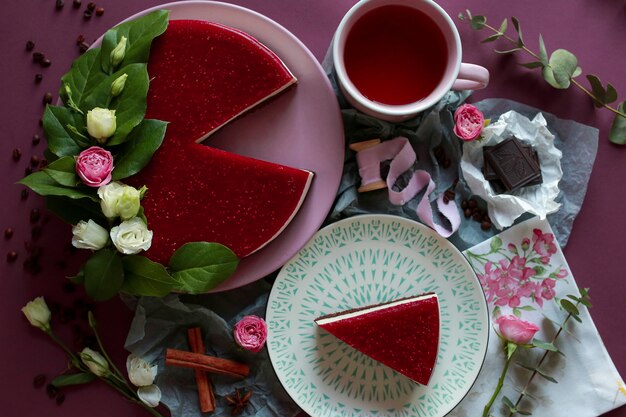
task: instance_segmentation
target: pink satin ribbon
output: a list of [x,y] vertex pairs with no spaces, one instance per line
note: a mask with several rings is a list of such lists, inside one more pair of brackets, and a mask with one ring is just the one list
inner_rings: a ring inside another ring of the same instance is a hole
[[421,170],[415,171],[406,187],[400,191],[394,191],[392,188],[398,178],[405,172],[411,168],[417,159],[415,152],[407,138],[399,137],[361,151],[356,156],[362,186],[382,180],[380,170],[380,161],[391,160],[389,172],[386,179],[390,202],[395,205],[403,205],[414,197],[426,186],[425,192],[418,204],[416,212],[420,220],[442,236],[447,238],[459,228],[461,219],[458,208],[454,200],[450,200],[447,204],[443,202],[443,194],[437,198],[437,208],[450,223],[451,230],[434,222],[433,213],[429,197],[435,188],[435,184],[427,171]]

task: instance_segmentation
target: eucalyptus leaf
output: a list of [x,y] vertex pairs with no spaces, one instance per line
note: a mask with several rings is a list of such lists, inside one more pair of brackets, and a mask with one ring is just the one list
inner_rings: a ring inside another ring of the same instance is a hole
[[58,376],[51,381],[51,384],[56,387],[63,387],[77,385],[85,384],[93,381],[97,378],[94,373],[79,373],[66,375],[62,375]]
[[531,62],[519,64],[522,66],[526,68],[532,69],[540,67],[544,66],[543,65],[540,61],[531,61]]
[[483,29],[485,25],[487,20],[485,16],[478,15],[476,16],[472,16],[470,22],[471,27],[475,30],[479,30]]
[[46,197],[46,206],[47,210],[53,213],[67,223],[74,225],[81,221],[87,221],[91,219],[103,227],[108,228],[108,222],[101,210],[100,204],[94,200],[85,198],[81,199],[73,199],[63,196],[49,196]]
[[[609,135],[609,140],[613,143],[620,145],[626,145],[626,118],[620,115],[616,115],[613,121]],[[618,110],[622,113],[626,113],[626,100],[618,106]]]
[[508,24],[508,20],[505,18],[502,22],[498,30],[498,31],[500,34],[504,34],[506,31]]
[[549,342],[542,341],[538,339],[533,339],[532,343],[534,347],[535,347],[549,351],[554,352],[558,351],[558,350],[554,344]]
[[520,23],[518,19],[514,16],[513,17],[512,15],[511,20],[516,31],[518,35],[518,42],[517,44],[520,48],[524,46],[524,42],[522,36],[522,32]]
[[507,396],[503,396],[502,401],[509,410],[510,413],[516,413],[517,411],[517,409],[513,403]]
[[481,41],[481,43],[486,43],[494,41],[498,39],[502,36],[502,34],[498,33],[490,36],[489,36]]
[[44,112],[43,119],[43,126],[46,136],[48,144],[48,148],[51,152],[60,157],[76,155],[82,150],[73,137],[71,131],[66,127],[69,125],[75,125],[81,122],[76,118],[82,118],[82,116],[73,112],[69,109],[65,107],[47,105]]
[[116,152],[115,163],[115,167],[112,173],[113,180],[116,181],[133,175],[137,173],[149,163],[153,154],[161,145],[165,134],[167,123],[159,120],[144,119],[138,126],[133,129],[127,137],[125,142]]
[[95,191],[87,190],[75,187],[66,187],[59,184],[51,177],[43,171],[37,171],[21,179],[18,183],[25,185],[38,194],[44,196],[65,196],[74,199],[79,199],[88,198],[94,201],[99,201]]
[[558,49],[551,54],[549,61],[549,66],[544,67],[544,79],[555,88],[560,89],[564,89],[570,86],[572,76],[576,71],[578,67],[578,60],[572,53],[564,49]]
[[131,256],[125,256],[122,261],[124,269],[124,283],[120,291],[133,295],[162,297],[170,293],[176,283],[174,279],[161,264],[154,262],[143,256],[135,255]]
[[59,184],[68,187],[74,187],[81,183],[80,179],[77,175],[75,169],[75,157],[67,156],[59,159],[49,164],[43,171],[47,174]]
[[103,301],[112,298],[122,287],[124,280],[124,270],[122,260],[115,249],[101,249],[93,254],[84,265],[85,289],[88,295],[96,301]]
[[[149,84],[149,80],[147,70],[147,65],[142,63],[127,65],[113,74],[105,78],[101,83],[91,90],[89,96],[85,101],[85,106],[90,110],[95,107],[108,108],[115,111],[116,123],[116,129],[114,134],[107,142],[107,146],[113,146],[121,143],[125,141],[128,134],[143,120],[146,109],[146,100]],[[121,94],[109,103],[110,96],[111,84],[122,74],[128,75],[124,89]]]
[[540,61],[543,65],[545,67],[549,65],[548,56],[544,41],[542,36],[540,33],[539,38],[539,51]]
[[580,313],[579,309],[571,302],[566,299],[560,300],[560,304],[563,309],[570,314],[574,316],[578,316]]
[[100,66],[105,73],[112,73],[111,69],[110,56],[111,52],[117,45],[122,36],[127,37],[127,45],[124,57],[119,66],[120,68],[129,64],[138,63],[147,63],[149,56],[150,49],[153,39],[161,34],[166,30],[168,22],[169,11],[165,10],[157,10],[137,19],[122,23],[106,32],[102,40]]
[[195,294],[207,292],[231,276],[238,264],[239,260],[235,254],[227,247],[217,243],[201,242],[191,242],[180,247],[172,256],[169,263],[170,270],[177,283],[175,290]]
[[511,54],[516,52],[522,49],[521,47],[515,47],[510,49],[504,50],[498,50],[494,49],[494,52],[498,54],[503,54],[503,55],[507,54]]
[[91,48],[74,61],[69,71],[61,79],[62,83],[59,92],[59,94],[65,104],[68,104],[68,96],[65,88],[66,84],[70,88],[72,100],[85,114],[88,109],[84,105],[84,100],[89,96],[89,92],[106,78],[106,74],[101,71],[100,64],[100,48]]
[[591,87],[591,91],[594,97],[593,96],[594,105],[599,108],[605,104],[606,95],[606,91],[603,86],[601,81],[597,76],[589,73],[586,77],[589,82]]

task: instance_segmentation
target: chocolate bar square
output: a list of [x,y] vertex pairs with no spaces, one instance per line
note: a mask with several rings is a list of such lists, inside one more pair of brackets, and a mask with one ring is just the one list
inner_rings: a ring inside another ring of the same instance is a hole
[[[484,178],[490,182],[497,194],[506,191],[503,184],[499,180],[497,173],[493,169],[486,156],[491,151],[494,146],[485,146],[483,149],[483,172]],[[533,149],[532,145],[526,144],[522,144],[522,149],[527,152],[529,156],[531,156],[539,168],[539,176],[535,179],[524,185],[528,186],[542,184],[543,180],[541,173],[539,158],[537,151]],[[493,183],[497,181],[497,185]]]
[[508,192],[514,191],[527,184],[538,179],[541,175],[539,167],[536,161],[529,153],[522,148],[522,144],[516,138],[512,137],[506,139],[493,147],[486,153],[485,158],[493,170]]

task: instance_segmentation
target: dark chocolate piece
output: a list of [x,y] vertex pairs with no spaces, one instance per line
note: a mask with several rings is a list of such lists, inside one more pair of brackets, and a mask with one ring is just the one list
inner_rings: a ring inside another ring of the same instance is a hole
[[494,146],[485,156],[487,160],[508,192],[516,190],[532,181],[536,180],[540,175],[540,169],[533,157],[523,150],[521,143],[515,138],[511,137]]
[[[502,193],[506,191],[497,174],[493,169],[486,156],[487,153],[491,152],[493,146],[485,146],[483,149],[483,159],[484,163],[483,168],[483,172],[484,178],[490,182],[493,188],[496,193]],[[527,152],[529,156],[531,156],[540,169],[540,164],[537,151],[533,149],[532,145],[522,144],[522,149]],[[541,174],[541,170],[539,169],[539,176],[534,180],[528,182],[525,186],[538,185],[543,183],[543,179]]]

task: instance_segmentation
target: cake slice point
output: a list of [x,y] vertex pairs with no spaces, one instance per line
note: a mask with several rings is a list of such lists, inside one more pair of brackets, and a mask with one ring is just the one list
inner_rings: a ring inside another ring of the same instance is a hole
[[344,311],[315,318],[315,324],[362,353],[423,385],[427,385],[429,381],[436,363],[439,343],[439,307],[437,295],[433,293],[427,293],[418,296],[403,298],[388,302]]

